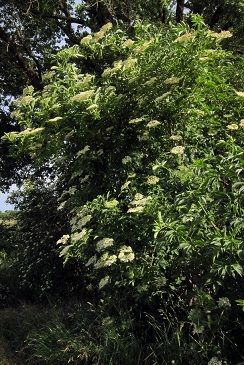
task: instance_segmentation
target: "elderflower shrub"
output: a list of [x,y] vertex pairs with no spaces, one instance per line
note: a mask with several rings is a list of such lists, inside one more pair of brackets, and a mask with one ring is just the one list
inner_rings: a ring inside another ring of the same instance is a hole
[[[133,43],[122,30],[102,30],[77,46],[60,52],[57,56],[52,80],[42,92],[35,94],[33,104],[18,106],[20,126],[28,133],[6,136],[20,153],[24,151],[37,152],[33,157],[35,164],[49,163],[57,174],[64,192],[59,197],[60,206],[67,210],[70,221],[70,238],[60,249],[65,262],[73,260],[83,268],[82,276],[89,287],[99,289],[99,296],[112,300],[111,293],[140,306],[144,305],[166,313],[158,317],[159,322],[175,313],[176,319],[171,332],[181,327],[180,336],[186,331],[190,344],[187,350],[194,356],[202,356],[203,363],[225,351],[222,335],[228,333],[229,343],[235,343],[236,325],[240,330],[241,316],[237,308],[218,305],[221,297],[232,302],[241,298],[240,289],[243,278],[243,130],[242,126],[243,114],[243,60],[220,48],[219,37],[213,36],[204,25],[193,21],[193,29],[184,23],[167,30],[152,25],[135,23]],[[96,63],[96,72],[88,79],[80,65],[81,54],[83,61]],[[39,133],[29,134],[29,129],[43,128]],[[62,116],[54,124],[47,121]],[[205,54],[208,58],[207,63],[200,60]]]

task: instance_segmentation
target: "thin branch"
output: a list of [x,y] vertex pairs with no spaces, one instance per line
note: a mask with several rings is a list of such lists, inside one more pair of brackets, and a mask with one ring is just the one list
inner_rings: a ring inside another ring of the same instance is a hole
[[44,19],[52,19],[57,20],[64,21],[68,23],[73,23],[77,24],[84,25],[84,23],[81,19],[74,17],[68,17],[60,15],[54,14],[43,14],[32,11],[32,14],[36,16],[40,17]]
[[23,54],[16,43],[15,42],[13,38],[10,38],[3,28],[0,27],[0,39],[6,44],[7,48],[7,52],[12,55],[15,60],[15,62],[24,72],[28,78],[35,89],[40,90],[43,88],[41,81],[41,80],[38,74],[33,68]]
[[80,44],[80,38],[76,36],[72,29],[68,28],[63,25],[62,24],[62,23],[57,20],[57,24],[60,28],[65,34],[69,39],[72,45],[73,44]]
[[[74,32],[71,23],[72,25],[72,22],[66,20],[66,26],[62,25],[57,19],[57,23],[59,26],[64,32],[68,37],[73,44],[79,44],[80,42],[80,37],[77,37]],[[70,19],[72,18],[68,8],[67,4],[64,0],[60,0],[60,9],[63,13],[65,15],[66,19]]]

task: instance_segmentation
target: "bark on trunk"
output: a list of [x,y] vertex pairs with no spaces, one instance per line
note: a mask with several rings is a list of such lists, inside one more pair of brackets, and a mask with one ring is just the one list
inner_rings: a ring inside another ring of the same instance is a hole
[[184,10],[185,0],[177,0],[176,15],[176,20],[178,24],[180,22],[183,21],[184,14]]

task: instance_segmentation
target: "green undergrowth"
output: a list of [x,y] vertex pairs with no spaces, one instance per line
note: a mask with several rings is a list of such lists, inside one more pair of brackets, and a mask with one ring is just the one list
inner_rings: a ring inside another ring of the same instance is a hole
[[107,315],[101,310],[97,310],[89,303],[81,305],[75,302],[58,305],[49,304],[49,306],[31,305],[22,305],[16,308],[12,308],[2,309],[0,313],[0,333],[1,365],[19,364],[61,364],[133,364],[140,363],[140,359],[142,348],[138,340],[133,333],[133,319],[124,314],[119,313],[113,318]]
[[[153,313],[153,308],[145,308],[144,312],[132,307],[124,309],[122,299],[114,306],[108,306],[106,299],[95,305],[88,302],[82,304],[76,300],[64,303],[43,305],[31,305],[23,304],[19,307],[2,309],[0,313],[0,365],[63,365],[67,364],[80,365],[103,365],[107,364],[114,365],[134,365],[138,364],[152,365],[187,364],[212,365],[239,364],[240,354],[233,354],[233,359],[226,359],[221,356],[216,356],[216,343],[214,337],[211,346],[207,349],[208,341],[201,341],[201,335],[199,334],[197,343],[188,333],[188,322],[179,322],[176,313],[164,310],[163,304],[159,313]],[[229,347],[228,340],[225,347]],[[227,336],[223,332],[223,338]],[[202,350],[206,345],[205,352]]]

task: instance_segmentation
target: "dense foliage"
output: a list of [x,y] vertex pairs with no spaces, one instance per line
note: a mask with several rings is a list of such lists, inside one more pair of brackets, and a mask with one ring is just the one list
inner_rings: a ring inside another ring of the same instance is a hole
[[[0,138],[5,132],[19,131],[19,127],[14,118],[10,115],[11,110],[10,102],[21,94],[23,88],[28,85],[32,85],[35,90],[41,90],[43,86],[42,76],[45,71],[49,69],[52,63],[52,56],[59,49],[69,45],[79,44],[81,38],[91,31],[98,31],[106,22],[111,22],[115,25],[123,25],[129,35],[133,35],[133,26],[136,19],[140,19],[161,25],[173,22],[181,22],[189,14],[201,14],[206,24],[216,31],[231,29],[233,36],[227,46],[236,52],[243,53],[243,34],[244,16],[242,0],[210,0],[202,2],[191,0],[153,0],[149,1],[141,0],[132,1],[124,0],[84,0],[76,1],[72,0],[38,1],[0,0],[0,7],[1,22],[0,29],[0,47],[1,51],[0,70],[1,83],[0,88]],[[0,145],[0,190],[6,189],[14,183],[20,184],[26,172],[30,167],[30,162],[28,154],[17,159],[9,156],[9,144],[1,138]],[[95,65],[86,63],[82,65],[89,72]]]
[[[97,303],[102,300],[96,324],[106,323],[105,339],[99,330],[95,341],[92,326],[84,335],[81,328],[63,325],[32,334],[29,345],[48,364],[68,362],[75,364],[89,363],[104,364],[110,338],[117,347],[117,357],[110,364],[128,363],[128,359],[122,358],[122,347],[127,345],[132,363],[221,364],[235,364],[243,358],[242,342],[243,266],[243,102],[243,59],[221,48],[221,41],[229,42],[230,31],[215,32],[209,30],[200,17],[194,16],[190,21],[191,27],[184,23],[162,27],[137,21],[130,36],[121,28],[113,30],[109,22],[97,32],[83,38],[80,44],[60,51],[55,58],[55,65],[43,77],[45,85],[42,92],[37,92],[29,85],[17,102],[13,116],[18,122],[21,132],[5,133],[5,140],[12,145],[12,154],[19,157],[28,153],[32,160],[32,168],[29,172],[29,187],[24,194],[24,226],[20,237],[21,247],[28,243],[21,255],[27,285],[36,280],[30,267],[50,262],[55,247],[65,264],[77,267],[83,285]],[[54,226],[50,225],[50,214],[45,221],[46,200],[51,203],[53,198]],[[59,344],[55,353],[44,351],[54,343]],[[104,343],[104,359],[96,346],[98,342]],[[46,278],[42,282],[44,292],[49,289],[50,283]],[[80,340],[88,351],[81,358]],[[35,185],[37,177],[42,180],[42,188]],[[137,360],[138,348],[144,349]],[[133,340],[129,347],[128,332]],[[46,273],[50,276],[50,267],[48,263]],[[40,205],[34,218],[38,200]],[[47,237],[39,237],[44,230]],[[118,328],[122,334],[119,340]],[[32,246],[31,239],[37,240]]]

